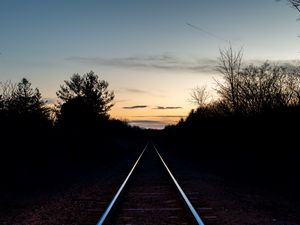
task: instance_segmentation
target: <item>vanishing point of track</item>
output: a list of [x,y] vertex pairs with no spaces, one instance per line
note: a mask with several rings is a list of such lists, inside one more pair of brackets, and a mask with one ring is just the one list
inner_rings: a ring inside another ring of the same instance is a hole
[[204,225],[204,223],[190,201],[187,196],[178,183],[160,154],[154,144],[147,144],[138,158],[124,181],[105,210],[97,225],[103,225],[112,224],[116,225],[123,224],[140,225],[145,224],[149,225],[170,224],[174,225],[179,224],[193,224]]

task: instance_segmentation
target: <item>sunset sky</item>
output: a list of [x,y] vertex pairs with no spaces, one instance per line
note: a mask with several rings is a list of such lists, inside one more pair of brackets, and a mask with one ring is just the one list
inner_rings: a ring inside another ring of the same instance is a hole
[[188,101],[191,89],[197,86],[207,85],[212,90],[219,75],[215,70],[219,48],[227,47],[230,40],[234,48],[244,47],[244,61],[261,62],[265,60],[282,61],[298,60],[300,48],[298,12],[287,5],[287,1],[263,0],[155,0],[80,0],[35,0],[0,0],[0,81],[10,80],[18,81],[23,77],[27,77],[49,102],[56,102],[55,93],[61,84],[74,73],[83,74],[92,70],[110,84],[110,89],[115,91],[115,105],[110,113],[112,117],[127,120],[132,124],[145,127],[161,128],[166,124],[173,123],[186,116],[194,106]]

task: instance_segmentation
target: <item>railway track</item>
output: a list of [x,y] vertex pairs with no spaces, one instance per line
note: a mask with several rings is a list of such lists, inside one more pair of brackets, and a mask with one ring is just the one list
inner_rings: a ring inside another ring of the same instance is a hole
[[178,183],[161,156],[154,144],[148,144],[140,155],[126,178],[99,220],[97,225],[105,225],[109,224],[118,225],[124,224],[131,225],[141,225],[145,224],[150,225],[173,224],[171,225],[182,224],[193,224],[204,225],[203,221]]

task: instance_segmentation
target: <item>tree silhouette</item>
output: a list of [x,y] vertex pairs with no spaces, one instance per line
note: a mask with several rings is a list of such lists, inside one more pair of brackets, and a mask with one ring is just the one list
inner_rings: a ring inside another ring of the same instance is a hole
[[30,123],[34,121],[38,123],[42,121],[39,120],[49,120],[49,110],[46,105],[46,101],[43,100],[38,88],[33,89],[30,82],[24,77],[20,82],[16,84],[9,81],[1,84],[0,89],[0,106],[1,118],[4,119],[4,122],[7,123],[6,119],[9,119],[15,123],[22,122]]
[[0,157],[0,173],[1,177],[6,176],[8,180],[17,178],[22,176],[22,171],[26,171],[30,174],[34,167],[38,170],[42,168],[41,164],[45,163],[46,156],[45,152],[47,147],[45,147],[46,137],[49,138],[51,127],[51,123],[49,117],[49,110],[38,89],[31,87],[31,83],[24,77],[19,83],[5,82],[0,85],[0,122],[1,126],[0,135],[2,139]]
[[220,56],[218,59],[219,63],[217,69],[223,76],[223,82],[217,81],[218,88],[217,92],[234,112],[238,113],[240,111],[239,106],[239,101],[240,101],[238,92],[239,90],[239,79],[240,73],[242,66],[242,58],[243,52],[241,48],[238,52],[233,50],[231,45],[228,49],[220,50]]
[[3,114],[3,112],[8,110],[9,106],[14,94],[16,89],[16,84],[11,82],[12,81],[8,81],[4,82],[0,82],[0,110]]
[[60,113],[58,118],[59,122],[63,123],[64,126],[74,129],[78,128],[79,129],[91,128],[91,126],[96,125],[98,114],[95,113],[93,108],[92,105],[88,104],[83,97],[79,96],[78,96],[69,100],[63,104],[61,106]]
[[199,107],[203,107],[207,104],[209,99],[211,99],[211,97],[206,88],[206,86],[201,86],[203,87],[199,87],[193,88],[190,94],[190,98],[191,97],[189,100],[191,103],[197,105]]
[[230,45],[230,48],[220,51],[220,54],[218,70],[223,76],[223,81],[217,81],[218,86],[217,91],[221,100],[234,114],[255,114],[273,110],[281,109],[297,105],[299,104],[300,90],[299,68],[294,66],[281,66],[271,65],[267,62],[260,66],[251,65],[242,67],[242,54],[241,50],[235,52]]
[[92,71],[88,73],[83,75],[75,74],[71,76],[70,81],[65,81],[64,80],[65,84],[60,86],[60,89],[57,93],[58,98],[62,101],[59,105],[58,121],[69,127],[77,126],[79,128],[81,127],[92,126],[101,120],[109,118],[108,112],[113,105],[114,93],[108,90],[108,82],[99,79],[97,75]]
[[243,69],[240,76],[240,91],[239,93],[241,101],[242,106],[247,113],[251,112],[258,113],[260,112],[286,108],[290,106],[293,106],[298,103],[298,98],[297,94],[299,90],[299,81],[297,73],[295,70],[297,68],[287,68],[280,66],[272,66],[265,62],[262,66],[257,66],[251,65]]
[[289,3],[296,9],[300,12],[300,0],[288,0]]
[[9,102],[9,110],[14,112],[19,115],[33,115],[37,116],[41,118],[46,118],[48,115],[48,110],[46,106],[46,101],[42,100],[42,97],[39,91],[39,89],[35,88],[36,89],[31,88],[31,83],[25,78],[23,78],[17,85],[16,89],[12,92],[10,101]]

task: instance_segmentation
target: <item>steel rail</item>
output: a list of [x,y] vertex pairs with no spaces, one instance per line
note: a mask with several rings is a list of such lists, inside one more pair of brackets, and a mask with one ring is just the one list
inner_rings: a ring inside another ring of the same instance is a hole
[[205,225],[204,223],[188,198],[180,186],[171,172],[161,156],[154,144],[152,142],[152,144],[156,151],[160,159],[165,167],[165,168],[171,177],[176,186],[178,190],[192,214],[199,225]]
[[102,215],[97,225],[104,225],[108,216],[115,204],[121,194],[121,193],[126,185],[130,177],[137,165],[145,151],[147,148],[148,144],[148,142],[140,155],[133,166],[126,178],[120,187],[117,192],[114,196],[112,200]]

